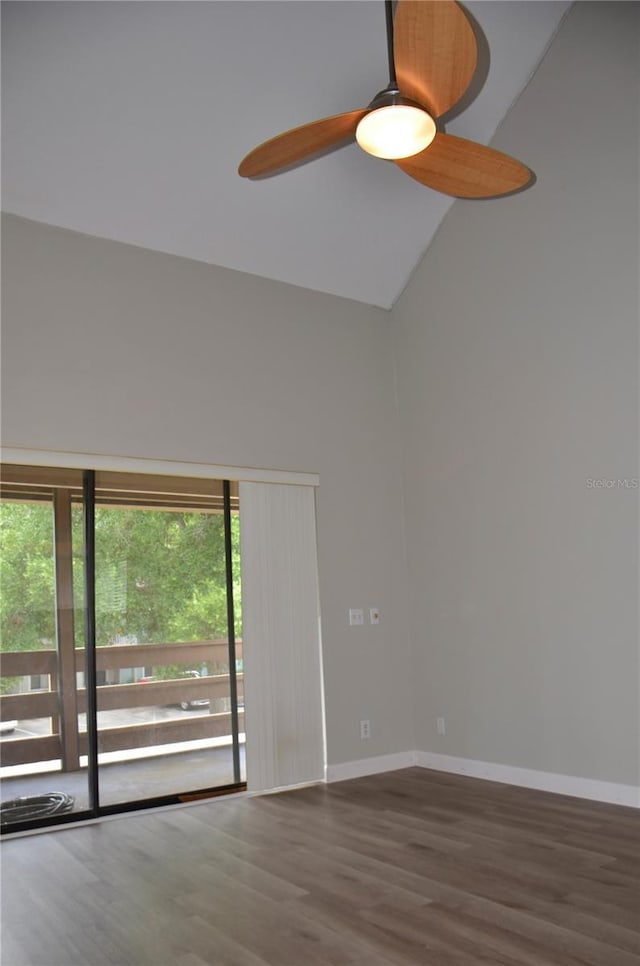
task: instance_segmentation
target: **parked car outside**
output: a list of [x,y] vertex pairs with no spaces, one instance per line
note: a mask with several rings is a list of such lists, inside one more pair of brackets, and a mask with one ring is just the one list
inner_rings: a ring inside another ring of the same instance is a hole
[[[209,698],[203,697],[180,702],[180,708],[184,711],[199,708],[208,707],[210,703]],[[184,673],[183,677],[188,678],[200,678],[201,676],[200,672],[196,670],[191,670]]]
[[[199,708],[208,707],[210,703],[209,698],[204,697],[181,701],[177,704],[183,711],[191,710]],[[162,680],[154,676],[146,676],[138,678],[137,684],[143,684],[157,682]],[[183,673],[180,678],[201,678],[200,672],[196,670],[191,670]]]

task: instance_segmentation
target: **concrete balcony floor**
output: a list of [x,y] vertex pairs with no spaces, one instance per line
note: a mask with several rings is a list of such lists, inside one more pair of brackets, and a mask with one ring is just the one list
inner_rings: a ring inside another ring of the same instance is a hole
[[[153,749],[159,754],[99,764],[99,792],[101,806],[122,804],[174,795],[182,796],[208,789],[229,785],[234,783],[231,745],[214,747],[192,747],[176,751],[174,745],[170,753],[162,753],[162,748]],[[55,770],[3,777],[0,784],[3,802],[24,796],[39,795],[56,791],[71,795],[75,799],[73,811],[83,811],[89,807],[88,790],[88,773],[85,767],[72,773]],[[244,744],[240,744],[241,780],[246,780]]]

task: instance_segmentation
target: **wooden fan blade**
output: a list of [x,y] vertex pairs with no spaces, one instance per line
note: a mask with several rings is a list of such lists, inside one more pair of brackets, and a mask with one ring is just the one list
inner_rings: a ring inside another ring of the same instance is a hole
[[366,115],[367,110],[358,110],[318,120],[283,133],[259,145],[244,158],[238,169],[238,173],[243,177],[253,178],[274,173],[353,136],[360,119]]
[[462,96],[470,84],[477,66],[477,44],[472,27],[461,7],[453,0],[399,0],[394,23],[394,53],[397,81],[401,94],[421,103],[437,118],[449,110]]
[[470,198],[489,198],[512,193],[528,184],[532,178],[532,173],[526,166],[512,157],[480,144],[452,135],[437,133],[431,145],[419,154],[394,162],[410,177],[436,190],[455,197]]

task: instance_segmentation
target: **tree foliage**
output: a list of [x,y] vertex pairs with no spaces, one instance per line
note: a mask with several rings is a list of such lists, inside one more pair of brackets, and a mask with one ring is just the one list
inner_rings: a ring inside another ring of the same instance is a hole
[[[95,522],[96,578],[96,636],[98,647],[124,640],[157,643],[227,638],[227,613],[223,515],[214,513],[96,507]],[[51,505],[7,502],[0,504],[0,530],[2,545],[0,624],[3,650],[31,650],[52,646],[55,639],[55,587],[53,541],[53,513]],[[73,506],[74,597],[76,608],[76,646],[82,646],[83,568],[82,507]],[[232,516],[235,622],[238,636],[241,632],[239,569],[239,520],[236,514]]]
[[0,557],[0,626],[3,650],[31,650],[51,647],[55,637],[55,590],[53,544],[53,509],[51,504],[35,504],[3,502],[0,506],[0,538],[2,551]]

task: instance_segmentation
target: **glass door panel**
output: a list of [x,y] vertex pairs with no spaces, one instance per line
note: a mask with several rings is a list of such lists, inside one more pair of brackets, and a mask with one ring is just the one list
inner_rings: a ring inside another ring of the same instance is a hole
[[[101,807],[171,796],[239,783],[245,778],[234,770],[233,737],[228,641],[224,516],[220,510],[158,507],[112,505],[98,497],[95,514],[96,647],[99,786]],[[237,556],[239,546],[237,516],[231,533]]]
[[0,701],[1,716],[0,741],[3,830],[26,823],[41,824],[46,819],[73,812],[86,812],[91,806],[86,768],[82,767],[82,751],[78,725],[79,697],[75,647],[78,627],[82,637],[82,592],[74,582],[74,553],[71,536],[72,499],[78,492],[68,487],[45,487],[21,482],[20,468],[13,468],[16,482],[9,486],[3,480],[3,491],[12,494],[0,502],[0,526],[2,543],[0,619],[1,628]]

